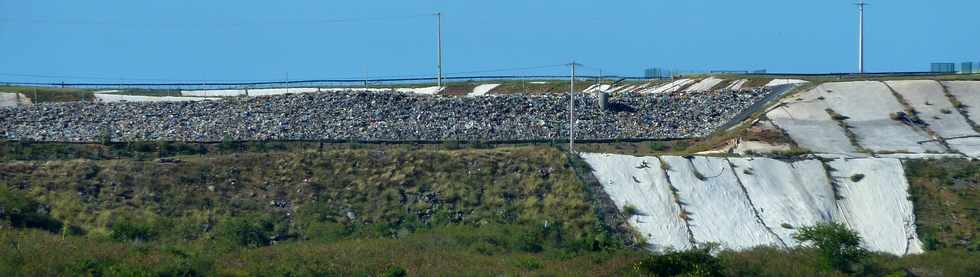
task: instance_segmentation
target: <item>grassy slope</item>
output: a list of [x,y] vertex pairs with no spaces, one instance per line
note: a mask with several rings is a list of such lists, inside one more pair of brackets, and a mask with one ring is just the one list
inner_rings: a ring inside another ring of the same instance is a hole
[[[18,161],[7,154],[53,147],[47,143],[10,148],[0,165],[0,203],[7,214],[0,216],[0,275],[51,275],[89,272],[122,275],[136,271],[159,274],[260,275],[300,274],[376,275],[394,267],[406,269],[410,274],[433,275],[457,274],[637,275],[634,265],[650,253],[622,246],[627,241],[605,232],[600,206],[576,171],[588,170],[552,147],[535,146],[448,150],[435,146],[327,146],[321,153],[315,145],[233,146],[208,145],[209,154],[175,156],[179,163],[154,161],[156,148],[141,146],[111,146],[97,151],[110,153],[104,160],[67,159],[73,154],[53,155],[61,160]],[[882,275],[902,271],[959,276],[978,271],[976,246],[978,162],[944,161],[940,163],[908,163],[920,233],[937,250],[913,257],[874,256],[861,271]],[[813,251],[762,248],[741,252],[728,252],[718,255],[728,275],[811,276],[836,275],[818,268]],[[261,235],[276,238],[271,246],[241,247],[226,243],[224,230],[227,223],[244,217],[267,229]],[[49,231],[4,227],[12,206],[50,216],[55,223],[38,219]],[[139,222],[154,234],[149,240],[119,240],[112,227]],[[21,204],[14,195],[34,201],[36,205]],[[141,149],[134,154],[119,154]]]
[[14,87],[0,86],[0,92],[4,92],[21,93],[31,99],[32,103],[58,102],[79,101],[91,101],[95,99],[92,92],[87,90],[68,88],[27,87]]
[[911,187],[910,191],[915,205],[916,219],[920,236],[928,249],[967,249],[971,251],[980,251],[980,162],[964,160],[944,160],[929,161],[921,160],[904,162]]
[[[48,229],[53,233],[3,227],[8,216],[0,212],[0,242],[11,247],[0,248],[0,275],[5,270],[33,275],[77,273],[89,270],[105,273],[133,270],[163,273],[188,270],[206,274],[336,273],[374,275],[393,265],[414,273],[487,272],[522,274],[533,271],[564,275],[575,273],[609,275],[612,271],[625,270],[636,255],[603,229],[586,189],[571,168],[574,163],[558,150],[548,147],[522,147],[487,150],[459,150],[411,149],[400,146],[379,146],[360,149],[293,150],[285,152],[243,153],[178,156],[165,161],[128,159],[86,160],[8,161],[0,163],[0,199],[27,199],[36,205],[17,205],[22,214],[36,210],[56,223],[34,227]],[[244,217],[266,227],[262,236],[275,237],[275,245],[256,248],[239,248],[225,242],[222,227]],[[119,241],[115,236],[117,226],[146,226],[152,243]],[[40,261],[36,257],[53,254],[56,258]],[[19,209],[3,206],[8,212]]]
[[[0,164],[0,184],[25,192],[28,196],[50,204],[53,216],[95,232],[107,228],[112,222],[113,214],[122,211],[165,217],[191,217],[204,213],[230,216],[252,212],[295,212],[314,204],[330,205],[329,214],[323,216],[334,222],[397,224],[408,222],[424,225],[432,222],[477,224],[494,223],[527,223],[560,222],[571,234],[579,235],[593,224],[594,218],[584,190],[568,166],[563,154],[551,148],[536,147],[493,150],[411,151],[398,148],[259,153],[204,156],[179,156],[180,163],[161,163],[156,161],[114,160],[99,161],[79,160],[36,162],[9,162]],[[349,220],[348,212],[353,213],[354,220]]]

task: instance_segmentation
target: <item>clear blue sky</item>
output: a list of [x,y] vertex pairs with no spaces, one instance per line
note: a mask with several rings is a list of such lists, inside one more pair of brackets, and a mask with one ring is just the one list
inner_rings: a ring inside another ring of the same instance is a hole
[[[597,67],[614,74],[639,75],[646,66],[688,70],[729,69],[767,69],[771,72],[850,72],[856,70],[857,14],[853,1],[754,0],[748,1],[696,0],[588,1],[468,0],[246,1],[148,0],[144,1],[64,0],[0,0],[0,75],[0,80],[27,81],[240,80],[269,80],[294,79],[370,77],[432,75],[435,71],[435,18],[406,16],[444,12],[445,71],[452,73],[561,64],[574,59],[590,67],[584,74],[592,74]],[[980,0],[876,0],[867,12],[867,70],[872,71],[924,71],[932,61],[980,61]],[[490,72],[494,74],[563,74],[565,69],[549,68],[535,70]],[[381,17],[385,20],[331,21],[338,19],[368,19]],[[81,77],[32,77],[27,75]]]

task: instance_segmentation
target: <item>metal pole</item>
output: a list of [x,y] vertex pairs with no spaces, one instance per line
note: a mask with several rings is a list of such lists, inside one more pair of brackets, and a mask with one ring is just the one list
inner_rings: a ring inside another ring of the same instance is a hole
[[442,13],[438,11],[435,15],[437,16],[437,24],[438,42],[437,40],[438,48],[438,69],[437,86],[441,89],[443,85],[443,61],[442,38],[442,23],[441,19]]
[[864,13],[864,9],[867,4],[862,0],[857,4],[859,11],[859,60],[858,69],[859,73],[864,73]]
[[571,66],[570,88],[569,95],[570,99],[569,104],[569,149],[570,153],[575,153],[574,148],[575,119],[574,114],[574,107],[575,109],[574,100],[574,84],[575,78],[576,64],[574,61],[570,64]]

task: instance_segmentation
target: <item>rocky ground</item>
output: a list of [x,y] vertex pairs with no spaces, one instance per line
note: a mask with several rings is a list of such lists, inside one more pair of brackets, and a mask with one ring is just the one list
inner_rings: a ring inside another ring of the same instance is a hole
[[[91,103],[79,102],[0,108],[0,139],[27,141],[91,142],[114,141],[179,141],[212,142],[230,140],[347,140],[370,141],[445,141],[449,140],[490,141],[543,141],[567,137],[568,96],[539,96],[517,95],[469,98],[413,95],[401,93],[338,92],[334,93],[289,95],[179,103]],[[601,111],[594,96],[585,94],[576,99],[577,138],[594,140],[687,138],[706,136],[738,114],[767,95],[768,89],[739,91],[688,92],[666,95],[634,95],[611,98],[610,111]]]

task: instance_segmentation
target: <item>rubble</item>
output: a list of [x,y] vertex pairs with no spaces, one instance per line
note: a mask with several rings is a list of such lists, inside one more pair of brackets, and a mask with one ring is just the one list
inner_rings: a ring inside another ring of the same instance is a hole
[[[335,92],[327,93],[232,98],[212,101],[183,102],[103,103],[76,102],[0,108],[0,139],[24,141],[88,142],[123,141],[176,141],[199,142],[287,140],[424,141],[543,141],[567,138],[567,95],[513,95],[489,97],[457,97],[422,95],[394,92]],[[706,136],[770,93],[768,89],[738,91],[730,90],[677,94],[622,95],[610,98],[611,111],[600,111],[596,98],[586,94],[576,97],[576,139],[587,140],[687,138]]]

